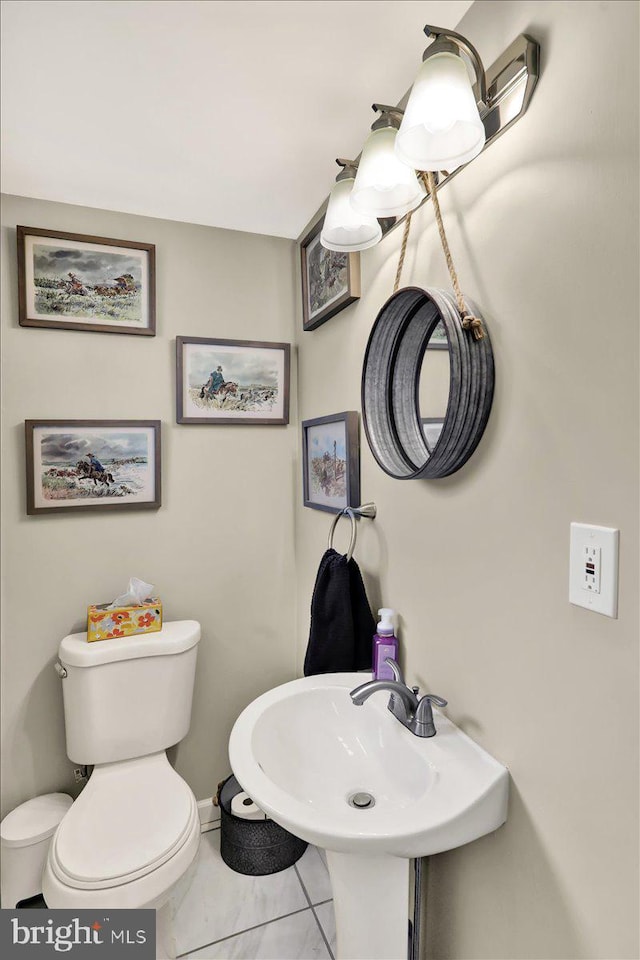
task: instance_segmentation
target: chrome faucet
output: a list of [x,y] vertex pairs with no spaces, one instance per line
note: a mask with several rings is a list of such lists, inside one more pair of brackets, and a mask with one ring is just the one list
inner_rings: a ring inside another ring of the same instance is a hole
[[411,689],[406,685],[399,666],[393,658],[386,658],[385,662],[390,666],[394,675],[394,680],[372,680],[357,687],[349,693],[354,705],[361,706],[374,693],[385,690],[391,693],[388,708],[395,717],[417,737],[433,737],[436,733],[432,710],[432,702],[441,707],[447,706],[447,700],[429,693],[419,698],[419,687],[415,686]]

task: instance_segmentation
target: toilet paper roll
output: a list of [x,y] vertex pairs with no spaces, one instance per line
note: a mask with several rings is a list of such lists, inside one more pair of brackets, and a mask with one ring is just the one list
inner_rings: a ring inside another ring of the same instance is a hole
[[254,820],[266,820],[267,817],[263,810],[248,796],[246,792],[241,792],[233,797],[231,803],[231,810],[232,814],[243,819]]

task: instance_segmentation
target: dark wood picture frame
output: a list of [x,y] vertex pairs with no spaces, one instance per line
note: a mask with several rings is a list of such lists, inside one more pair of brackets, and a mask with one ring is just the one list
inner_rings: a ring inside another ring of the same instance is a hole
[[[16,229],[17,237],[19,312],[19,325],[27,327],[38,327],[144,336],[156,336],[155,252],[155,245],[147,243],[37,228],[18,225]],[[113,247],[121,250],[142,251],[147,253],[146,301],[148,317],[146,325],[120,325],[89,320],[76,321],[64,318],[64,313],[59,320],[53,314],[49,320],[29,315],[29,298],[26,263],[26,242],[27,237],[38,237],[53,240],[59,240]]]
[[430,350],[449,350],[449,345],[446,333],[443,323],[439,323],[434,330],[425,349]]
[[[271,425],[287,425],[289,421],[290,387],[290,359],[291,347],[289,343],[180,336],[176,338],[176,421],[180,424],[200,424],[266,426]],[[240,414],[212,416],[189,416],[185,409],[185,379],[186,346],[197,344],[213,347],[222,347],[223,351],[219,356],[224,356],[224,351],[231,353],[227,348],[237,348],[236,353],[240,350],[274,350],[282,353],[282,416],[249,416]]]
[[[346,411],[331,415],[302,421],[302,448],[303,500],[304,506],[335,514],[339,513],[346,507],[360,507],[360,454],[359,431],[359,415],[357,411]],[[334,506],[316,501],[311,498],[311,487],[309,473],[309,446],[308,433],[310,428],[335,423],[344,423],[345,430],[346,502],[341,506]]]
[[[161,420],[79,420],[39,419],[25,421],[27,515],[76,512],[117,509],[158,509],[161,505]],[[85,427],[90,430],[108,428],[120,431],[129,428],[145,428],[153,432],[153,455],[149,462],[149,466],[153,471],[154,482],[153,489],[153,500],[130,502],[122,502],[116,498],[102,498],[94,503],[79,503],[70,498],[64,505],[45,507],[36,505],[34,467],[35,469],[34,442],[37,430],[50,427],[54,430],[62,430],[66,427],[76,429]]]
[[329,302],[325,308],[311,316],[310,299],[310,292],[308,276],[308,249],[316,240],[319,244],[319,237],[324,221],[324,214],[316,222],[302,240],[300,246],[301,262],[302,297],[303,319],[303,331],[309,331],[314,330],[329,319],[360,298],[361,290],[360,265],[360,252],[340,253],[323,249],[325,254],[329,259],[336,258],[346,259],[347,283],[344,293],[336,299]]
[[440,437],[444,423],[444,417],[439,417],[435,418],[431,417],[426,418],[422,417],[421,421],[428,449],[432,453],[435,449]]

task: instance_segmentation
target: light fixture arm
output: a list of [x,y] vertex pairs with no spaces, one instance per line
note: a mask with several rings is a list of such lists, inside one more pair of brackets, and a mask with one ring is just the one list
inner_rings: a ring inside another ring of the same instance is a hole
[[336,182],[347,179],[354,179],[356,175],[358,166],[358,160],[353,160],[341,158],[336,158],[336,164],[342,168],[336,177]]
[[374,122],[371,128],[373,130],[389,127],[399,129],[404,114],[404,110],[397,106],[387,105],[386,104],[374,103],[371,108],[376,112],[380,113],[380,117]]
[[[437,41],[441,38],[452,41],[458,48],[465,52],[471,61],[476,78],[477,102],[479,106],[488,106],[487,95],[486,73],[480,56],[477,50],[465,37],[453,30],[441,28],[430,25],[425,25],[424,32],[426,36]],[[423,54],[423,60],[432,54],[432,47],[428,47]]]

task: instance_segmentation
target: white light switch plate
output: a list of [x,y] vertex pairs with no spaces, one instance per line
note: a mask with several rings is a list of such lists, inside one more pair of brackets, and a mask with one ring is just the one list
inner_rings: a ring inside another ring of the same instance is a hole
[[618,586],[618,563],[619,529],[579,523],[571,523],[570,546],[570,574],[569,599],[571,603],[612,618],[617,618]]

